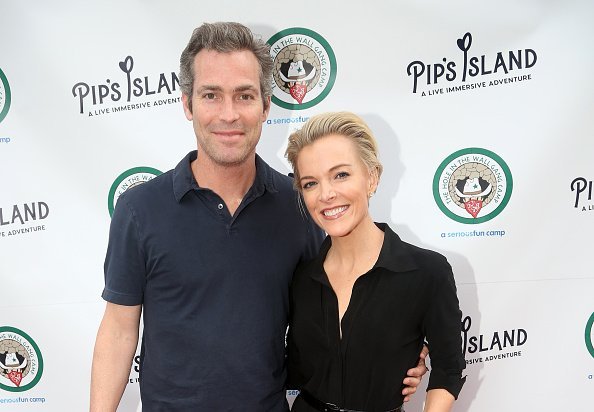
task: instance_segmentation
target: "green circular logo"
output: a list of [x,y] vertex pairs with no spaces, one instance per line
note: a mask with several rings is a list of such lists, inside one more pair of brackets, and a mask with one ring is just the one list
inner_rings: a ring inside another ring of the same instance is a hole
[[446,158],[439,166],[435,173],[433,181],[433,192],[434,198],[439,208],[445,215],[458,222],[466,224],[479,224],[490,220],[497,216],[506,206],[510,199],[513,187],[512,175],[509,168],[503,159],[496,154],[488,150],[480,148],[468,148],[457,151]]
[[0,68],[0,123],[5,118],[9,110],[11,102],[11,93],[9,84],[7,78]]
[[0,389],[12,392],[21,392],[26,391],[34,387],[40,381],[43,371],[43,358],[38,346],[31,337],[24,332],[16,328],[7,326],[0,326]]
[[132,187],[145,183],[148,181],[161,174],[163,172],[151,167],[136,167],[127,170],[119,175],[115,180],[111,186],[108,197],[108,208],[110,216],[111,217],[115,208],[115,206],[120,195]]
[[296,27],[283,30],[270,38],[267,42],[270,46],[270,52],[274,63],[273,70],[273,90],[272,101],[280,107],[291,110],[301,110],[315,106],[327,96],[332,88],[336,78],[337,68],[335,55],[328,42],[317,33],[309,29]]
[[594,357],[594,346],[592,336],[592,330],[594,322],[594,313],[592,313],[592,314],[588,320],[586,325],[585,332],[585,340],[586,346],[591,356]]

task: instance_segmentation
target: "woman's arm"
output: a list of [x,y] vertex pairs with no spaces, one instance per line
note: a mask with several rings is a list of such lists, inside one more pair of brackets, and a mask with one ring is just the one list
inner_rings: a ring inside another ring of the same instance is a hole
[[425,403],[424,412],[450,412],[455,400],[454,396],[445,389],[432,389],[427,392],[426,402]]
[[[425,409],[430,412],[434,410],[432,404],[441,407],[445,399],[446,409],[434,409],[438,411],[449,411],[453,400],[458,397],[466,378],[462,378],[462,372],[465,367],[465,362],[462,350],[461,327],[461,320],[462,314],[460,310],[456,292],[456,286],[451,268],[445,257],[441,256],[433,262],[433,279],[423,329],[430,347],[431,369],[428,386],[427,404],[432,407]],[[447,392],[448,397],[440,396],[440,392]],[[437,395],[430,396],[433,391]]]

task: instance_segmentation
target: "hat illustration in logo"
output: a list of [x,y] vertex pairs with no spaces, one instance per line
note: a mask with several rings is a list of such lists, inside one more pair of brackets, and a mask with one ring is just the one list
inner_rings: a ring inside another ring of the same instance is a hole
[[7,326],[0,326],[0,389],[12,392],[22,392],[30,389],[38,383],[41,377],[43,370],[43,359],[40,350],[34,341],[24,332],[18,329]]
[[476,147],[458,150],[442,161],[435,173],[433,181],[433,195],[439,209],[453,220],[466,224],[479,224],[495,218],[506,206],[509,201],[513,187],[513,181],[510,169],[502,158],[495,153],[486,149]]
[[466,177],[465,179],[457,181],[455,191],[457,196],[463,201],[466,211],[474,217],[475,219],[482,208],[484,198],[490,194],[492,189],[492,184],[480,177]]
[[464,208],[473,218],[477,218],[484,205],[490,203],[493,198],[492,186],[497,184],[496,178],[487,166],[475,162],[471,162],[463,165],[453,172],[450,182],[453,200],[460,206]]
[[288,87],[291,95],[299,104],[301,104],[307,92],[309,82],[316,76],[316,67],[304,60],[295,61],[281,64],[278,74]]
[[287,90],[292,97],[301,105],[307,93],[316,83],[319,76],[316,76],[318,72],[316,65],[319,69],[321,63],[315,53],[307,45],[290,46],[277,55],[276,63],[277,71],[274,77],[277,84],[282,90]]
[[331,90],[335,80],[337,68],[334,53],[330,45],[324,38],[314,31],[304,28],[295,27],[283,30],[271,37],[267,42],[270,46],[270,53],[273,60],[273,82],[272,87],[273,91],[272,100],[278,106],[291,110],[301,110],[309,108],[317,104],[325,98]]
[[27,358],[24,356],[15,352],[6,352],[3,354],[0,353],[0,367],[6,375],[10,381],[14,383],[18,387],[22,381],[23,373],[26,370],[28,362]]

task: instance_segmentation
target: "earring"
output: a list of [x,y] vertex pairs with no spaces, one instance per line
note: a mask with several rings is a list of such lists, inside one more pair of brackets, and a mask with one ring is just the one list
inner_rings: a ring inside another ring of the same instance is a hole
[[375,192],[369,192],[368,196],[369,198],[373,197],[374,193]]

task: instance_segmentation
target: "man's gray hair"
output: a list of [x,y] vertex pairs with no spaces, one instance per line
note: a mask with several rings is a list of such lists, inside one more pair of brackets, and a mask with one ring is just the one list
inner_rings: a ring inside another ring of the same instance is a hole
[[271,47],[259,38],[255,38],[250,29],[240,23],[230,22],[219,22],[215,23],[205,23],[194,30],[188,44],[182,53],[180,59],[180,71],[179,78],[181,91],[191,99],[193,90],[194,78],[194,58],[203,49],[226,53],[245,50],[250,51],[254,54],[260,65],[260,90],[263,100],[264,108],[268,108],[268,99],[272,94],[272,71],[273,63],[269,51]]

